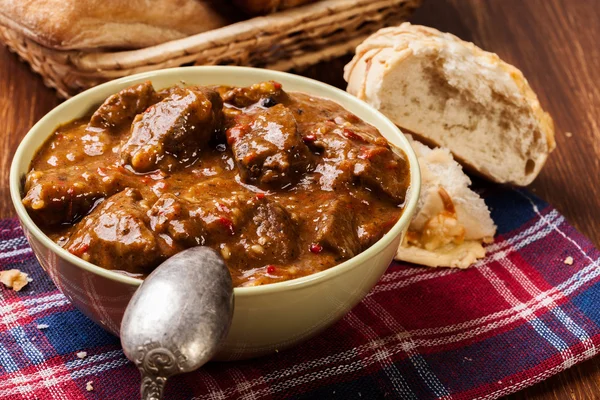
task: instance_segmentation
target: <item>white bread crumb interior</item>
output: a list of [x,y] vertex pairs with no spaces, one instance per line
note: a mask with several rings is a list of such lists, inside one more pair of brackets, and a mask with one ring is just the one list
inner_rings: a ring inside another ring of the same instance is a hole
[[366,101],[381,111],[400,127],[412,133],[419,139],[433,145],[448,148],[464,166],[496,182],[523,186],[529,184],[538,174],[549,154],[555,147],[553,122],[550,116],[542,110],[537,97],[520,71],[502,60],[495,54],[483,51],[471,43],[465,42],[450,34],[440,32],[431,28],[404,23],[400,26],[382,29],[357,47],[355,58],[345,68],[345,78],[348,83],[348,92]]

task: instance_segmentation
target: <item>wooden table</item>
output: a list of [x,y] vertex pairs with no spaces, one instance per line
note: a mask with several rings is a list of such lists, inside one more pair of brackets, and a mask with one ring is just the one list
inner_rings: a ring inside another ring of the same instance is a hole
[[[555,119],[558,146],[544,170],[531,187],[534,192],[554,205],[581,231],[600,246],[600,104],[600,2],[596,0],[426,0],[424,5],[413,18],[413,22],[431,26],[451,32],[464,39],[472,41],[483,48],[497,53],[505,60],[519,67],[537,92],[544,107]],[[59,103],[54,92],[44,86],[40,77],[34,74],[12,54],[0,48],[0,121],[3,131],[0,137],[0,219],[14,216],[8,189],[8,173],[12,156],[18,144],[29,128],[46,113]],[[510,397],[511,399],[600,399],[600,357],[572,368],[544,382]],[[312,67],[303,74],[344,88],[342,69],[348,58]]]

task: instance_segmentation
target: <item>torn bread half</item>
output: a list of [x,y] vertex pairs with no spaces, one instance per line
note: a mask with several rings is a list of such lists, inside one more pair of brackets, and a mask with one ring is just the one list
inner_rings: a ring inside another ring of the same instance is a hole
[[467,268],[486,254],[483,244],[492,242],[496,231],[496,227],[490,215],[490,211],[481,197],[469,188],[471,181],[447,149],[439,148],[432,149],[406,135],[418,158],[422,177],[422,189],[416,212],[408,231],[396,255],[395,259],[433,267],[448,267]]
[[443,33],[431,28],[405,23],[397,27],[385,28],[372,35],[357,47],[355,58],[345,67],[345,78],[348,83],[347,91],[371,104],[387,116],[397,125],[428,144],[448,148],[462,165],[496,182],[525,186],[537,176],[551,151],[555,148],[553,120],[541,107],[537,97],[520,70],[504,62],[495,54],[487,52],[448,33]]

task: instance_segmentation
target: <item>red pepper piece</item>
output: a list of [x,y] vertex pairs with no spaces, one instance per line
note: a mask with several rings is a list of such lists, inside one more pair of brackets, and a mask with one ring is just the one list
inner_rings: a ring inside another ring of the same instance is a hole
[[268,265],[266,269],[266,272],[269,274],[274,274],[276,271],[276,267],[273,265]]
[[320,253],[323,249],[323,248],[320,244],[316,243],[314,243],[310,245],[310,248],[309,248],[312,253],[316,254]]
[[361,136],[353,131],[353,130],[346,128],[344,128],[343,131],[344,136],[345,136],[350,139],[353,139],[358,141],[365,142],[365,139]]
[[231,219],[222,216],[222,217],[219,218],[219,221],[223,227],[224,227],[228,230],[229,230],[230,235],[234,237],[235,233],[233,222]]
[[256,198],[260,200],[264,199],[265,198],[265,194],[261,192],[262,193],[257,193]]
[[312,134],[304,135],[302,139],[305,144],[309,144],[315,142],[317,138],[316,135]]
[[365,146],[361,146],[359,150],[359,158],[364,159],[371,160],[375,157],[379,155],[384,155],[388,153],[388,149],[384,147],[380,146],[371,146],[369,147]]
[[85,253],[89,248],[90,247],[88,243],[83,243],[83,244],[76,248],[77,249],[70,250],[71,253],[79,257]]

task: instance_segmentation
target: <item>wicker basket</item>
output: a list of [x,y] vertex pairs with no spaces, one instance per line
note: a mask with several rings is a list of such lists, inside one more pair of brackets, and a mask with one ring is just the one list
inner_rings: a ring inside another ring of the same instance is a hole
[[109,80],[145,71],[186,65],[247,65],[282,70],[301,69],[319,62],[341,56],[352,51],[365,37],[384,26],[403,22],[420,4],[422,0],[324,0],[316,3],[263,17],[259,17],[181,39],[142,49],[116,52],[96,51],[64,51],[47,48],[11,29],[0,25],[0,39],[12,50],[30,64],[33,70],[43,76],[46,85],[55,88],[60,96],[67,98],[85,89]]

